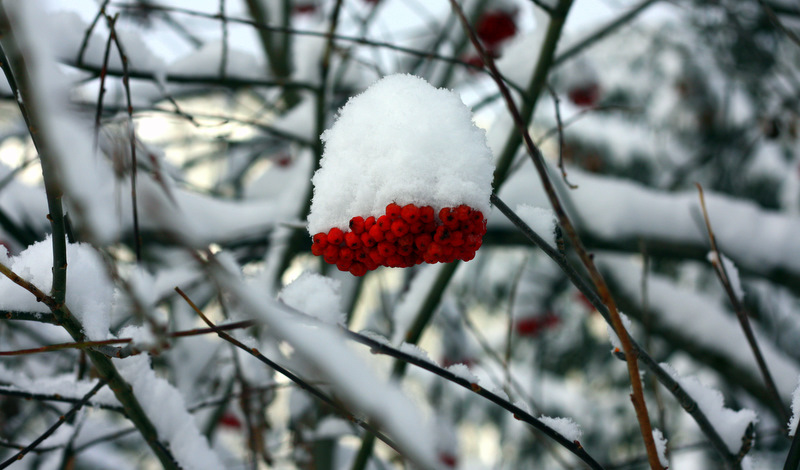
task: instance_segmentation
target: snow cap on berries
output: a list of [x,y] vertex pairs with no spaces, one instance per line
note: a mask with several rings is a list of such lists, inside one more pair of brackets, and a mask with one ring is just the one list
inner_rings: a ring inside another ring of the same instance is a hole
[[463,204],[488,214],[493,170],[492,155],[486,141],[485,132],[473,123],[470,111],[454,91],[443,89],[436,89],[421,78],[406,74],[395,74],[381,79],[361,94],[350,99],[341,110],[333,127],[322,134],[325,150],[318,170],[313,177],[314,193],[308,224],[309,233],[313,235],[335,227],[348,231],[351,219],[356,216],[377,218],[384,214],[388,204],[395,203],[401,208],[409,204],[432,207],[437,214],[443,207],[456,207]]

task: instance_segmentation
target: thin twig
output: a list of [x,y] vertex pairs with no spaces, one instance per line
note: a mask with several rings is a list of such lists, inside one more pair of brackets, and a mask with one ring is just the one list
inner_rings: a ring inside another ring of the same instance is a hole
[[721,253],[718,248],[705,202],[704,193],[701,185],[696,183],[698,190],[701,207],[708,234],[712,252],[713,252],[712,265],[733,307],[742,329],[754,356],[768,392],[781,416],[784,421],[789,421],[789,413],[784,405],[768,367],[765,361],[749,320],[749,316],[743,304],[734,291]]
[[0,311],[0,318],[4,318],[8,320],[35,321],[36,322],[50,324],[58,324],[55,316],[51,313],[47,313],[23,311]]
[[[89,341],[69,342],[46,345],[36,348],[8,351],[0,351],[0,357],[17,356],[48,352],[52,352],[69,349],[77,349],[84,350],[92,348],[97,350],[105,355],[109,357],[122,358],[139,354],[141,351],[134,349],[130,350],[126,350],[118,348],[104,348],[102,347],[117,344],[129,344],[133,342],[133,338],[117,338],[107,340]],[[190,337],[204,335],[221,331],[228,331],[245,328],[253,326],[255,322],[248,320],[220,325],[211,328],[197,328],[166,333],[166,337],[175,338]]]
[[219,73],[220,79],[225,80],[227,73],[228,51],[228,21],[225,13],[226,5],[226,0],[219,0],[219,17],[221,21],[222,38],[221,49],[222,47],[219,69]]
[[133,111],[130,87],[130,78],[128,68],[128,57],[118,36],[116,33],[115,26],[117,15],[113,18],[107,17],[108,25],[110,32],[110,36],[113,40],[120,58],[123,70],[122,81],[125,92],[127,104],[128,124],[128,130],[130,142],[131,162],[131,200],[133,216],[133,226],[134,244],[137,262],[141,263],[142,259],[142,255],[141,248],[142,240],[139,227],[139,219],[137,197],[137,178],[138,166],[136,150],[136,142],[135,127],[133,117]]
[[[479,66],[473,65],[457,57],[448,56],[401,46],[391,42],[377,41],[361,37],[338,34],[332,34],[322,31],[304,30],[288,27],[270,25],[247,19],[228,16],[226,21],[236,24],[248,25],[260,31],[264,31],[292,35],[302,35],[323,38],[332,37],[337,40],[362,45],[387,49],[432,60],[437,60],[457,64],[478,71],[484,70]],[[185,8],[161,6],[151,4],[147,5],[136,5],[136,8],[145,8],[149,10],[172,12],[213,20],[220,20],[216,13],[207,13]],[[129,4],[114,2],[114,6],[124,9],[134,8]],[[312,89],[318,85],[311,85]],[[285,82],[284,79],[277,82]]]
[[763,0],[758,0],[758,2],[762,7],[766,13],[771,22],[792,41],[795,45],[800,46],[800,37],[793,31],[785,26],[772,8]]
[[82,39],[81,43],[76,60],[77,64],[83,64],[83,58],[90,39],[92,33],[98,22],[101,17],[105,16],[105,10],[110,0],[104,0],[99,9],[97,13],[91,23],[87,28]]
[[[105,47],[104,54],[99,77],[99,86],[98,97],[96,105],[95,122],[95,138],[94,147],[96,152],[99,145],[99,137],[101,124],[101,120],[103,108],[103,102],[106,91],[105,85],[111,48],[113,30],[110,30]],[[116,14],[113,18],[109,19],[106,17],[108,23],[111,24],[115,23],[118,17]],[[79,57],[79,63],[81,63],[81,59]]]
[[586,463],[590,468],[597,469],[603,468],[599,463],[595,461],[577,441],[571,442],[562,435],[546,425],[529,413],[494,393],[488,391],[476,383],[471,382],[433,363],[419,357],[405,353],[391,346],[347,329],[342,328],[343,333],[349,338],[370,348],[372,353],[388,355],[404,363],[410,364],[430,372],[462,387],[470,390],[512,413],[514,418],[529,424],[555,441]]
[[549,84],[546,87],[551,96],[552,97],[555,111],[556,123],[556,128],[558,136],[559,153],[558,162],[558,166],[561,172],[562,178],[565,184],[571,189],[576,189],[579,187],[570,183],[567,179],[567,174],[564,165],[563,155],[564,147],[564,137],[560,109],[560,101],[558,96]]
[[28,446],[20,451],[16,454],[0,464],[0,469],[8,468],[13,463],[21,459],[29,452],[37,447],[42,442],[55,432],[58,428],[68,420],[81,408],[106,384],[106,380],[100,380],[84,397],[55,423]]

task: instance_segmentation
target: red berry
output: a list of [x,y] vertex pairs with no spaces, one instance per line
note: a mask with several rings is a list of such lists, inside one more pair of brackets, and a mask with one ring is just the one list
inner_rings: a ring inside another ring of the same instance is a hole
[[371,260],[377,265],[381,265],[385,261],[385,257],[381,255],[379,251],[377,250],[372,250],[368,252],[368,254]]
[[385,258],[390,256],[394,254],[396,250],[395,246],[393,244],[385,242],[380,242],[377,247],[378,253]]
[[380,226],[376,224],[371,227],[369,231],[369,236],[377,242],[383,241],[384,237],[384,232],[380,227]]
[[390,230],[391,228],[392,219],[387,215],[382,215],[384,216],[380,216],[377,220],[377,226],[378,226],[380,230],[385,232]]
[[485,12],[479,19],[475,29],[477,35],[486,46],[490,49],[494,48],[504,41],[512,37],[516,34],[516,25],[511,14],[505,11]]
[[311,247],[311,251],[313,255],[317,256],[321,256],[324,252],[324,248],[318,243],[313,243]]
[[392,222],[391,229],[392,231],[398,238],[403,236],[409,232],[409,226],[403,219],[399,219]]
[[335,227],[330,229],[328,233],[327,239],[330,244],[338,246],[343,242],[344,238],[344,234],[341,229]]
[[339,260],[342,261],[352,261],[355,255],[353,251],[354,250],[344,247],[339,249]]
[[467,250],[458,258],[466,262],[471,260],[474,259],[475,255],[475,251],[469,250]]
[[464,205],[460,205],[453,211],[456,217],[460,221],[467,221],[470,216],[471,210],[468,206]]
[[317,9],[317,5],[311,2],[305,3],[300,3],[293,6],[292,10],[294,14],[309,14],[314,13]]
[[401,209],[401,216],[404,220],[410,224],[417,221],[419,217],[419,210],[416,206],[412,204],[408,204]]
[[596,105],[600,97],[600,87],[595,83],[591,83],[580,86],[576,86],[568,91],[568,97],[576,106],[588,107]]
[[352,264],[352,259],[350,260],[339,260],[336,264],[337,268],[341,271],[348,271],[350,267]]
[[454,249],[452,246],[444,244],[443,246],[442,244],[442,256],[446,258],[447,262],[454,260]]
[[418,221],[415,222],[410,224],[409,227],[409,231],[413,234],[417,234],[423,231],[424,225],[422,222]]
[[386,265],[390,267],[404,267],[404,260],[402,256],[395,254],[388,257],[387,257],[386,261]]
[[474,222],[479,222],[484,220],[484,218],[482,212],[477,210],[475,210],[471,212],[470,216],[470,220]]
[[350,230],[355,234],[359,234],[363,232],[365,228],[365,222],[363,218],[359,216],[356,216],[351,219],[349,223]]
[[428,234],[421,234],[416,237],[415,241],[415,245],[420,252],[424,252],[432,242],[432,237]]
[[518,335],[525,336],[535,337],[544,330],[556,326],[560,321],[559,317],[549,312],[547,314],[530,317],[517,319],[514,326]]
[[401,245],[397,247],[397,253],[403,256],[405,256],[409,255],[413,252],[413,248],[412,245]]
[[365,275],[367,271],[367,269],[365,265],[359,262],[353,262],[349,270],[353,275],[359,277]]
[[361,247],[361,239],[356,233],[352,232],[345,233],[345,243],[350,249],[355,250]]
[[328,243],[327,235],[323,232],[320,232],[313,236],[313,241],[315,244],[319,244],[323,249],[327,247]]
[[434,221],[435,214],[433,208],[430,206],[424,206],[419,209],[419,219],[421,222],[426,224]]
[[224,427],[226,427],[238,429],[242,427],[241,421],[239,419],[236,415],[230,412],[226,412],[219,418],[219,424]]
[[401,208],[398,204],[394,203],[391,203],[386,206],[386,215],[390,217],[393,220],[399,218],[401,214],[402,209]]
[[397,240],[397,245],[402,246],[412,246],[414,242],[414,237],[411,233],[407,233],[407,234],[401,237]]
[[450,236],[451,233],[446,226],[439,226],[436,231],[433,237],[434,241],[438,243],[443,244],[449,243]]
[[361,240],[362,245],[367,248],[370,248],[376,245],[376,240],[368,233],[362,233],[360,238]]
[[366,268],[369,272],[378,268],[379,264],[375,262],[372,258],[368,256],[363,262],[366,267]]
[[330,264],[334,264],[338,261],[339,257],[339,248],[333,245],[329,245],[323,252],[323,256],[325,261]]
[[437,257],[441,256],[443,254],[443,250],[441,245],[437,243],[434,242],[429,245],[427,250],[426,253],[430,254]]
[[376,222],[376,218],[373,216],[371,216],[364,220],[364,229],[365,231],[369,231]]
[[384,237],[386,242],[392,242],[396,241],[397,237],[394,232],[393,233],[390,229],[389,231],[385,232]]

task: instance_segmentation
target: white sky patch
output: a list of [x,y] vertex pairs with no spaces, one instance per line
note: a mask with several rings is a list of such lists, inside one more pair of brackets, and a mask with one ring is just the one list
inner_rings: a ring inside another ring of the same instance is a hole
[[464,203],[488,215],[493,171],[491,152],[487,144],[485,132],[474,125],[470,111],[455,92],[444,89],[436,89],[421,78],[405,74],[395,74],[381,79],[361,94],[350,99],[341,110],[334,125],[321,135],[325,148],[320,168],[313,177],[314,195],[308,221],[311,235],[335,227],[348,230],[348,221],[355,216],[378,216],[384,214],[386,205],[392,202],[402,205],[413,203],[419,206],[430,205],[437,211],[443,207],[453,207]]
[[652,432],[659,461],[663,468],[667,468],[669,464],[669,461],[666,456],[667,440],[659,429],[653,428]]
[[748,409],[743,409],[735,411],[725,407],[723,394],[716,389],[708,388],[701,384],[697,378],[693,376],[681,377],[669,363],[660,363],[661,367],[668,372],[697,403],[699,409],[703,412],[728,448],[731,453],[735,454],[739,452],[746,429],[750,423],[755,423],[758,419],[755,411]]
[[[85,244],[67,244],[67,259],[69,267],[66,290],[66,304],[72,313],[80,322],[87,337],[92,340],[103,340],[109,338],[110,315],[114,293],[114,286],[109,278],[100,256],[94,248]],[[49,235],[45,240],[32,245],[15,257],[9,257],[3,260],[7,267],[48,295],[52,285],[52,247]],[[2,275],[0,279],[0,309],[36,312],[50,312],[42,302],[37,302],[31,293]]]
[[527,224],[542,238],[552,247],[556,246],[555,232],[556,224],[556,220],[555,215],[552,210],[540,207],[536,207],[526,204],[517,205],[515,213]]
[[[739,301],[742,302],[744,298],[744,292],[742,288],[738,270],[733,262],[723,254],[720,253],[725,271],[733,291]],[[714,263],[717,261],[716,253],[712,251],[707,254],[707,258],[709,262]]]
[[205,469],[216,470],[225,467],[220,459],[210,448],[208,442],[198,429],[192,415],[188,413],[182,396],[179,391],[162,378],[158,378],[150,366],[149,355],[144,354],[123,359],[112,359],[120,373],[131,387],[134,394],[157,431],[159,438],[168,443],[171,453],[183,468],[201,470]]
[[341,282],[315,273],[304,272],[295,280],[284,288],[279,295],[279,300],[300,311],[313,316],[328,324],[337,325],[345,325],[345,314],[341,312]]
[[538,419],[547,426],[563,436],[568,440],[572,442],[579,441],[582,435],[582,431],[579,425],[570,418],[566,417],[551,417],[543,415],[538,418]]
[[791,406],[792,410],[792,415],[788,424],[789,432],[789,436],[794,436],[797,430],[800,419],[800,376],[798,379],[798,385],[793,394]]

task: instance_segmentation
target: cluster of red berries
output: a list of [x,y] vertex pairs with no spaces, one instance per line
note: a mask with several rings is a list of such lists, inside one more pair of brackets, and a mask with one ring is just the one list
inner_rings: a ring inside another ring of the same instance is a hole
[[336,265],[339,270],[351,272],[354,276],[361,276],[379,266],[396,267],[409,267],[424,262],[432,264],[460,260],[468,261],[474,258],[475,253],[482,243],[482,238],[486,231],[486,221],[482,212],[463,205],[454,208],[444,207],[437,215],[432,207],[409,204],[402,207],[395,203],[386,206],[386,213],[378,217],[352,217],[347,232],[335,227],[326,232],[320,232],[313,236],[312,253],[317,256],[322,256],[327,263]]

